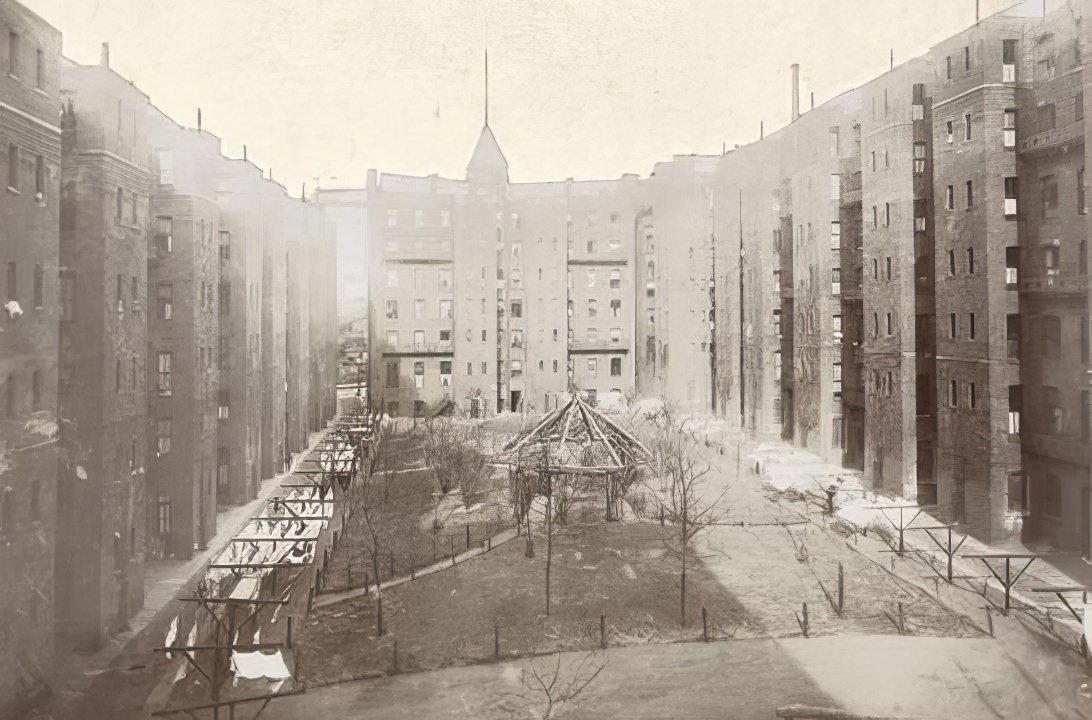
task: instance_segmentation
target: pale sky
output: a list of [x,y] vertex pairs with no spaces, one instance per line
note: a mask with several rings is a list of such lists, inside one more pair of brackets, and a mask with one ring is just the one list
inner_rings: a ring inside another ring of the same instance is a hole
[[[112,66],[146,92],[155,104],[183,124],[194,125],[200,106],[205,128],[223,138],[224,153],[237,157],[246,143],[250,157],[295,193],[319,176],[323,187],[363,185],[367,170],[462,177],[483,120],[482,53],[488,44],[490,59],[490,122],[507,157],[513,181],[618,177],[627,171],[647,176],[655,162],[683,153],[712,153],[757,138],[760,119],[769,133],[789,121],[789,64],[801,63],[803,110],[813,90],[818,104],[887,70],[891,48],[898,64],[974,22],[974,0],[380,0],[20,0],[64,32],[65,55],[81,63],[98,62],[100,42],[110,41]],[[1013,0],[980,0],[983,16],[1013,4]]]

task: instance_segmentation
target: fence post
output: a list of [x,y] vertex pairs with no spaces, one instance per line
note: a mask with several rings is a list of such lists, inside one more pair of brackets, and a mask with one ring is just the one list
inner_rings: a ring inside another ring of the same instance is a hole
[[702,606],[703,637],[704,642],[708,642],[709,640],[708,624],[707,617],[707,611],[705,606]]
[[838,571],[838,613],[840,617],[844,611],[844,571],[842,562],[839,562]]
[[990,605],[985,606],[987,618],[988,631],[991,637],[994,637],[994,629],[992,617],[992,609]]
[[900,634],[905,634],[905,620],[903,604],[900,600],[897,605],[899,625],[899,630]]
[[465,526],[466,536],[466,549],[470,549],[470,527],[469,523]]
[[398,642],[396,637],[393,641],[393,672],[396,674],[400,672],[399,667]]
[[495,623],[494,628],[494,660],[499,660],[500,656],[500,640],[499,623]]
[[605,649],[607,646],[606,637],[605,618],[605,614],[601,614],[600,623],[601,647]]

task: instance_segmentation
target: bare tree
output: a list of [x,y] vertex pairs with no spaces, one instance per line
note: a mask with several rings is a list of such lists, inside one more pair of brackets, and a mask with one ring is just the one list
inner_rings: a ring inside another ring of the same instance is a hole
[[534,547],[532,534],[530,528],[530,513],[535,495],[538,494],[539,479],[534,472],[524,465],[522,450],[521,450],[514,468],[510,469],[508,483],[509,500],[517,526],[517,533],[523,528],[526,539],[525,557],[534,558]]
[[570,670],[562,669],[562,654],[559,650],[556,654],[552,667],[548,660],[540,664],[536,662],[536,656],[532,655],[521,675],[522,684],[543,706],[540,712],[542,720],[550,720],[560,705],[576,700],[581,694],[599,675],[607,664],[606,659],[599,660],[595,652],[589,652]]
[[694,546],[696,537],[706,528],[719,522],[724,513],[723,501],[727,488],[711,498],[707,496],[706,478],[711,467],[701,459],[700,444],[696,435],[666,401],[662,410],[649,420],[645,431],[649,438],[648,445],[654,456],[656,471],[648,486],[664,521],[661,527],[661,539],[669,554],[680,562],[680,619],[683,626],[687,626],[687,573],[696,554]]
[[449,466],[448,470],[451,481],[460,490],[462,503],[468,512],[484,492],[487,484],[488,476],[488,460],[486,455],[480,430],[466,430],[455,433],[456,441],[455,446],[448,459]]
[[460,448],[460,439],[457,427],[449,417],[429,417],[424,422],[423,450],[427,465],[434,469],[440,492],[447,495],[457,484],[454,475],[456,456]]

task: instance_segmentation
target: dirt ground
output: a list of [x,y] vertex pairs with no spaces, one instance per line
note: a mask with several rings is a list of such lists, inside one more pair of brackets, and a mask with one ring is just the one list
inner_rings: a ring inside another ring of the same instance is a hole
[[399,670],[425,670],[493,659],[495,625],[498,629],[502,656],[558,649],[592,648],[600,645],[600,616],[605,614],[608,645],[638,644],[696,639],[702,636],[701,609],[705,605],[713,637],[752,635],[757,629],[739,603],[700,567],[691,568],[688,579],[689,628],[680,627],[678,564],[665,554],[657,525],[646,523],[599,523],[561,528],[555,533],[551,578],[551,613],[545,616],[545,536],[535,536],[535,557],[526,559],[523,537],[445,572],[390,589],[384,595],[385,638],[375,638],[375,597],[357,598],[314,612],[297,642],[301,680],[310,685],[394,669],[393,642],[398,640]]

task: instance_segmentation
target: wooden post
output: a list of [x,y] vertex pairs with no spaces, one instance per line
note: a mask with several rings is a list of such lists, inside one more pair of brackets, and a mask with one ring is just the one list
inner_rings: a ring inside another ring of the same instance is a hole
[[494,628],[494,660],[500,660],[500,638],[499,623],[495,623]]
[[994,637],[994,627],[992,617],[992,609],[990,605],[985,606],[987,618],[988,631],[991,637]]
[[900,634],[905,634],[905,621],[903,604],[900,600],[897,605],[898,616],[899,624],[899,630]]
[[287,646],[291,649],[293,645],[292,634],[293,622],[293,618],[290,614],[287,618]]
[[605,618],[605,614],[601,614],[600,623],[601,647],[605,649],[607,647],[606,636]]
[[454,542],[453,535],[449,536],[450,544],[451,558],[452,566],[456,565],[454,546]]
[[383,622],[383,604],[381,592],[377,585],[377,636],[382,637],[384,633]]
[[838,571],[838,613],[840,617],[844,611],[844,571],[842,562],[839,562]]
[[703,638],[704,642],[709,642],[709,637],[706,606],[702,606]]
[[398,643],[397,638],[394,638],[393,643],[393,671],[395,674],[399,673],[399,664],[398,647]]
[[466,542],[466,549],[470,549],[470,527],[469,523],[465,526]]

